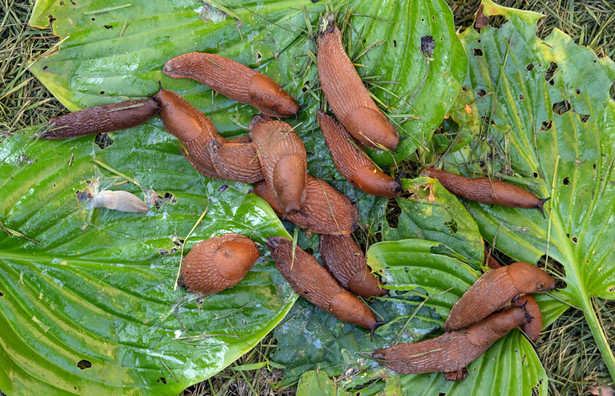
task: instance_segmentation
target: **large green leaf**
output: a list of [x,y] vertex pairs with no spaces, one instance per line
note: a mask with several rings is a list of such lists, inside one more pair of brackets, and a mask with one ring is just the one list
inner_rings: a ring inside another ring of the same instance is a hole
[[[152,2],[141,0],[128,4],[114,0],[77,2],[38,0],[31,22],[34,26],[45,26],[52,17],[54,32],[62,37],[69,36],[62,44],[59,52],[38,62],[30,69],[71,110],[113,101],[126,97],[140,97],[155,93],[160,78],[166,88],[176,91],[208,115],[223,135],[241,134],[256,110],[218,95],[214,98],[210,89],[191,80],[173,80],[162,75],[161,68],[168,59],[187,52],[198,51],[215,52],[257,69],[275,79],[306,108],[300,114],[302,138],[309,141],[316,134],[321,149],[325,146],[317,129],[315,111],[321,100],[316,67],[313,56],[316,52],[315,35],[326,6],[339,14],[351,58],[362,66],[359,71],[394,121],[400,124],[400,133],[408,138],[400,144],[398,159],[404,158],[430,139],[433,130],[441,121],[457,95],[467,71],[467,59],[455,31],[450,10],[443,0],[400,1],[388,0],[374,2],[352,1],[313,2],[305,0],[204,2],[193,0]],[[422,36],[432,36],[436,42],[433,54],[428,58],[421,50]],[[392,163],[392,157],[385,153],[372,153],[382,163]],[[229,13],[224,14],[209,4],[225,4],[219,8]],[[319,159],[318,151],[312,160]]]
[[[340,376],[338,383],[348,390],[359,390],[363,396],[379,392],[387,394],[424,394],[491,395],[495,391],[513,394],[529,394],[535,386],[540,394],[546,394],[547,376],[533,347],[517,330],[500,340],[482,356],[470,365],[468,377],[460,383],[445,381],[444,374],[398,375],[374,363],[370,356],[375,349],[405,342],[414,342],[438,330],[452,306],[480,275],[479,267],[483,259],[483,243],[477,225],[460,202],[435,180],[421,178],[413,180],[402,180],[406,194],[396,200],[402,210],[397,227],[385,231],[385,235],[395,240],[381,242],[371,246],[367,253],[368,262],[372,268],[380,273],[391,292],[388,296],[375,299],[370,305],[380,319],[390,322],[377,330],[374,342],[370,342],[363,330],[341,323],[328,314],[310,305],[300,298],[288,317],[274,332],[281,349],[272,357],[287,367],[287,381],[293,381],[304,371],[312,369],[324,370],[330,375]],[[426,239],[410,239],[419,236]]]
[[[233,183],[224,191],[222,181],[213,181],[200,176],[177,151],[174,139],[160,128],[148,125],[142,128],[143,134],[121,133],[109,147],[101,149],[89,138],[65,141],[31,141],[32,131],[10,137],[3,144],[0,153],[0,218],[4,230],[0,235],[0,359],[3,363],[0,372],[0,389],[9,394],[30,394],[36,390],[49,394],[72,392],[83,394],[122,393],[176,394],[189,385],[218,372],[256,344],[283,318],[296,297],[279,274],[271,260],[261,259],[245,279],[232,289],[204,298],[173,287],[179,266],[181,238],[185,238],[203,212],[208,211],[186,244],[187,250],[196,242],[227,232],[241,233],[262,244],[269,235],[288,235],[268,205],[252,194],[246,195],[247,185]],[[92,209],[77,199],[76,190],[89,190],[88,180],[99,183],[101,188],[124,189],[143,195],[137,186],[113,184],[123,181],[93,161],[97,160],[122,172],[145,188],[174,197],[145,213],[134,214],[101,209]]]
[[543,41],[535,36],[535,24],[541,15],[501,7],[485,0],[484,14],[504,16],[509,21],[498,29],[487,27],[479,33],[472,28],[460,35],[471,58],[467,86],[483,99],[477,101],[478,110],[488,126],[467,148],[446,158],[446,169],[469,176],[487,173],[524,186],[540,197],[553,197],[546,205],[547,218],[543,219],[538,211],[515,209],[471,203],[469,207],[486,239],[494,242],[497,248],[517,260],[537,262],[543,255],[563,265],[567,287],[560,293],[563,299],[583,311],[611,374],[615,379],[615,359],[595,313],[591,297],[613,299],[615,294],[615,186],[613,172],[615,157],[615,102],[613,98],[615,75],[615,65],[609,58],[599,58],[588,48],[578,46],[567,36],[557,29]]

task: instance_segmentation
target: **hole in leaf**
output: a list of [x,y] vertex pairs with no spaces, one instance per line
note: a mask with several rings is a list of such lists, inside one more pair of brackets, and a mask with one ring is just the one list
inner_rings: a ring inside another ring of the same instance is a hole
[[615,286],[612,286],[608,288],[608,292],[613,293],[615,292]]
[[533,172],[533,176],[534,178],[538,178],[539,174],[537,172]]
[[575,236],[574,235],[571,239],[573,243],[577,243],[578,242],[578,238]]
[[524,100],[525,98],[523,94],[520,94],[519,96],[519,100]]
[[113,29],[113,26],[109,25],[104,25],[104,28],[107,29]]
[[593,169],[596,169],[597,167],[597,165],[595,164],[593,164]]
[[77,367],[81,369],[82,370],[87,369],[92,367],[92,366],[91,362],[85,359],[81,359],[77,364]]
[[527,65],[526,69],[531,72],[534,68],[534,64],[532,63],[531,63]]
[[547,121],[549,122],[543,121],[541,124],[541,129],[539,130],[547,130],[551,129],[552,125],[552,120]]
[[552,86],[554,83],[552,80],[554,75],[558,68],[558,66],[555,62],[551,62],[550,65],[545,74],[545,80],[551,84]]
[[450,230],[451,234],[455,234],[458,230],[458,225],[456,221],[452,219],[448,222],[445,222],[444,225]]
[[577,95],[578,95],[582,92],[578,89],[575,90],[577,91],[575,91]]
[[104,95],[105,93],[104,89],[103,91],[102,89],[99,93],[100,95]]
[[482,121],[486,124],[497,125],[494,121],[489,118],[491,117],[485,116],[481,116]]
[[590,117],[590,115],[589,114],[585,115],[587,114],[579,114],[581,122],[585,123],[586,122],[587,122]]
[[167,382],[166,378],[164,377],[160,377],[157,382],[163,382],[161,383],[166,384]]
[[483,51],[481,49],[477,48],[476,48],[473,50],[474,56],[483,56]]
[[563,101],[554,103],[552,107],[554,113],[560,115],[562,115],[569,111],[570,111],[571,107],[570,103],[566,100]]
[[229,187],[228,185],[224,184],[222,185],[218,188],[218,192],[222,193],[222,192],[226,191]]
[[4,297],[5,293],[1,291],[0,292],[0,297]]
[[565,177],[563,180],[563,184],[565,185],[569,185],[570,184],[570,180],[569,177]]
[[95,17],[92,17],[91,20],[94,21],[96,20]]
[[44,66],[43,69],[43,70],[47,70],[48,66]]
[[447,394],[443,392],[441,392],[440,391],[439,396],[447,396]]
[[105,133],[101,133],[97,134],[94,140],[94,143],[98,145],[101,150],[103,150],[112,145],[114,141]]
[[393,40],[393,43],[394,47],[397,47],[397,43],[396,40]]
[[483,89],[478,89],[480,90],[476,90],[478,91],[476,92],[479,97],[482,97],[486,95],[486,91]]
[[170,254],[168,250],[164,249],[159,249],[159,255],[164,256]]
[[311,0],[312,3],[318,3],[319,0]]
[[163,196],[157,195],[154,199],[154,205],[156,209],[160,209],[162,205],[162,204],[166,203],[173,204],[177,203],[177,199],[172,193],[166,192]]

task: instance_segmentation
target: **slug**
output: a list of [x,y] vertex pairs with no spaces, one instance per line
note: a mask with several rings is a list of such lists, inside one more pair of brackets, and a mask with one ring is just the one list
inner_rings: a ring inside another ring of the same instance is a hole
[[270,78],[228,58],[213,54],[193,52],[178,56],[168,61],[163,68],[163,74],[176,79],[181,78],[190,78],[210,87],[215,91],[229,98],[256,108],[265,114],[277,117],[289,117],[295,115],[300,109],[295,100]]
[[93,208],[104,208],[126,212],[147,212],[150,208],[146,203],[133,194],[126,191],[118,191],[106,190],[97,193],[92,197],[90,203]]
[[222,291],[233,286],[243,279],[256,262],[260,255],[255,243],[249,238],[238,234],[228,233],[221,236],[214,237],[200,242],[194,246],[184,259],[181,267],[183,283],[189,291],[203,295],[207,295]]
[[398,181],[382,172],[371,160],[343,126],[332,117],[318,109],[317,115],[319,124],[322,131],[328,148],[331,153],[334,162],[337,168],[345,179],[349,181],[352,185],[366,193],[372,195],[392,198],[398,196],[402,190]]
[[294,291],[321,309],[330,313],[340,320],[357,325],[370,330],[371,335],[381,323],[376,321],[374,314],[365,304],[340,286],[326,269],[320,265],[315,258],[297,246],[292,254],[292,248],[293,244],[292,240],[282,237],[269,237],[267,242],[277,268],[290,285]]
[[522,294],[529,294],[541,292],[546,292],[555,288],[555,279],[539,268],[526,262],[518,262],[496,269],[488,270],[473,284],[453,306],[444,324],[444,331],[450,331],[462,329],[486,317],[493,312],[505,306],[515,297]]
[[165,130],[179,139],[183,143],[182,153],[199,173],[212,178],[231,180],[247,183],[253,183],[263,179],[260,163],[256,157],[256,152],[252,144],[246,141],[245,137],[229,142],[219,134],[211,121],[201,112],[196,109],[176,93],[161,88],[154,98],[160,104],[160,116]]
[[[348,198],[323,180],[312,176],[308,174],[306,189],[306,199],[302,209],[298,212],[286,214],[283,218],[311,232],[322,234],[345,235],[350,234],[358,228],[357,222],[358,216],[356,208]],[[254,193],[266,201],[281,218],[285,213],[284,208],[280,205],[266,182],[262,181],[254,185]]]
[[523,295],[518,297],[511,302],[511,307],[523,308],[530,320],[519,326],[520,328],[527,337],[535,343],[538,339],[542,330],[543,320],[542,315],[539,307],[535,300],[530,295]]
[[501,267],[501,266],[498,261],[494,258],[486,248],[484,248],[485,265],[489,267],[491,269],[496,269]]
[[306,198],[307,158],[306,151],[302,141],[289,124],[280,121],[276,121],[265,115],[255,115],[249,125],[250,134],[266,181],[284,210],[285,215],[301,210]]
[[425,168],[421,173],[422,176],[427,176],[437,179],[448,191],[457,196],[466,199],[478,202],[518,208],[538,208],[545,219],[543,204],[551,198],[549,197],[541,199],[528,191],[522,188],[512,184],[483,177],[471,179],[463,176],[453,174],[440,170],[432,168]]
[[387,294],[389,290],[382,288],[383,284],[373,275],[370,269],[367,265],[365,255],[352,236],[346,235],[326,235],[324,234],[320,236],[320,251],[323,263],[325,266],[342,287],[362,297],[383,296]]
[[46,131],[40,137],[48,140],[61,139],[93,134],[116,131],[135,127],[142,124],[157,114],[159,110],[157,103],[152,99],[145,99],[143,100],[133,100],[103,105],[87,108],[51,119],[45,125],[42,130]]
[[374,102],[342,46],[341,34],[335,23],[333,15],[329,15],[325,20],[318,37],[317,69],[322,89],[328,102],[337,118],[353,137],[366,146],[374,149],[395,151],[399,141],[399,136],[397,130],[387,119]]
[[384,349],[376,350],[372,356],[383,365],[394,371],[405,374],[417,374],[437,372],[445,372],[447,380],[463,380],[467,374],[465,367],[479,357],[496,341],[508,332],[526,321],[526,315],[522,308],[512,308],[493,314],[465,330],[441,335],[435,338],[415,343],[403,343]]

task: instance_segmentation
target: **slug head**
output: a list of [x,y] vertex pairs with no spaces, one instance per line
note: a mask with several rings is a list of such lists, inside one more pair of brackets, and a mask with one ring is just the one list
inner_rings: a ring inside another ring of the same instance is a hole
[[179,95],[171,91],[160,88],[159,92],[153,97],[160,109],[159,115],[166,131],[172,134],[183,143],[187,143],[199,137],[202,133],[206,133],[210,135],[217,135],[215,128],[211,122],[199,111],[192,106]]
[[252,78],[249,89],[249,95],[253,102],[251,104],[266,114],[278,117],[289,117],[297,114],[300,109],[295,100],[275,82],[266,76],[258,74]]
[[535,266],[525,262],[516,262],[507,267],[508,273],[512,280],[514,285],[520,293],[528,294],[546,292],[555,288],[555,279],[542,270]]

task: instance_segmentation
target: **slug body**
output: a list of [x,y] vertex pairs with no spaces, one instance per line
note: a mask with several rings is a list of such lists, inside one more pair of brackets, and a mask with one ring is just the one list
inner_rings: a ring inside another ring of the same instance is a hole
[[348,235],[358,228],[357,223],[358,215],[355,207],[348,198],[323,180],[312,176],[308,174],[306,189],[306,200],[300,212],[289,213],[285,215],[285,210],[278,202],[273,192],[264,181],[254,184],[254,193],[266,201],[273,208],[277,215],[309,231],[321,234]]
[[[521,308],[512,308],[505,311],[494,314],[465,330],[441,335],[436,338],[415,343],[403,343],[384,349],[376,350],[372,355],[383,365],[394,371],[405,374],[416,374],[438,372],[453,373],[457,374],[486,351],[493,343],[503,336],[510,330],[523,323],[526,319],[526,313]],[[457,380],[463,379],[466,375],[460,375],[453,378]],[[446,379],[453,379],[448,374]]]
[[529,295],[522,295],[510,302],[512,307],[523,308],[526,313],[529,320],[519,326],[528,338],[534,342],[538,340],[542,329],[543,321],[542,315],[539,307],[536,301]]
[[283,122],[273,120],[267,116],[255,115],[249,125],[250,132],[266,182],[274,193],[278,201],[283,208],[285,214],[292,213],[302,208],[306,198],[307,160],[306,150],[300,138],[293,130],[291,126]]
[[277,117],[286,117],[293,116],[299,111],[299,107],[295,100],[276,83],[268,77],[228,58],[213,54],[193,52],[178,56],[168,61],[163,68],[163,74],[176,79],[181,78],[190,78],[210,87],[215,91],[229,98],[256,108],[265,114]]
[[51,119],[43,128],[46,132],[41,135],[41,138],[51,140],[69,138],[79,136],[109,132],[132,128],[142,124],[157,114],[159,110],[157,103],[152,99],[146,99],[142,100],[135,100],[120,102],[87,108],[71,113]]
[[332,117],[319,110],[318,111],[318,121],[322,131],[328,148],[332,155],[333,160],[337,168],[345,179],[349,181],[352,185],[366,193],[372,195],[392,198],[397,196],[402,191],[398,181],[382,172],[371,160],[364,151],[359,148],[359,145],[343,126]]
[[153,97],[160,105],[160,116],[165,130],[179,139],[183,143],[182,153],[198,172],[208,177],[249,183],[253,183],[263,179],[260,164],[256,157],[256,152],[252,144],[243,137],[230,142],[220,135],[211,121],[201,112],[192,106],[179,95],[171,91],[162,89]]
[[515,297],[519,295],[546,292],[555,288],[555,279],[539,268],[526,262],[517,262],[510,265],[487,271],[473,284],[453,306],[444,324],[444,328],[446,332],[462,329],[481,320],[497,310],[504,307]]
[[233,286],[243,279],[256,262],[260,255],[255,243],[245,236],[232,233],[219,236],[197,243],[186,256],[182,264],[182,280],[189,291],[204,295],[219,292]]
[[538,208],[544,216],[543,204],[551,197],[541,199],[523,188],[504,182],[491,179],[484,177],[471,179],[463,176],[453,174],[440,170],[432,168],[425,168],[420,175],[428,176],[439,180],[442,185],[450,192],[459,197],[478,202],[518,208]]
[[396,128],[390,123],[371,98],[361,79],[343,48],[341,38],[341,33],[335,24],[333,16],[329,14],[325,28],[319,33],[318,44],[317,65],[320,83],[326,98],[337,118],[353,137],[366,146],[375,149],[396,150],[399,138]]
[[117,191],[105,190],[94,195],[91,199],[90,203],[93,208],[104,208],[126,212],[147,212],[150,208],[146,203],[133,194],[126,191]]
[[291,286],[293,290],[321,309],[330,313],[340,320],[372,330],[378,326],[374,315],[370,309],[362,302],[340,286],[326,269],[319,264],[315,258],[296,246],[293,256],[291,239],[282,237],[270,237],[267,242],[277,268]]
[[383,296],[387,294],[388,290],[381,288],[382,284],[372,273],[367,264],[365,256],[360,248],[354,240],[352,236],[346,235],[326,235],[324,234],[320,236],[320,251],[323,262],[325,266],[342,287],[362,297]]

